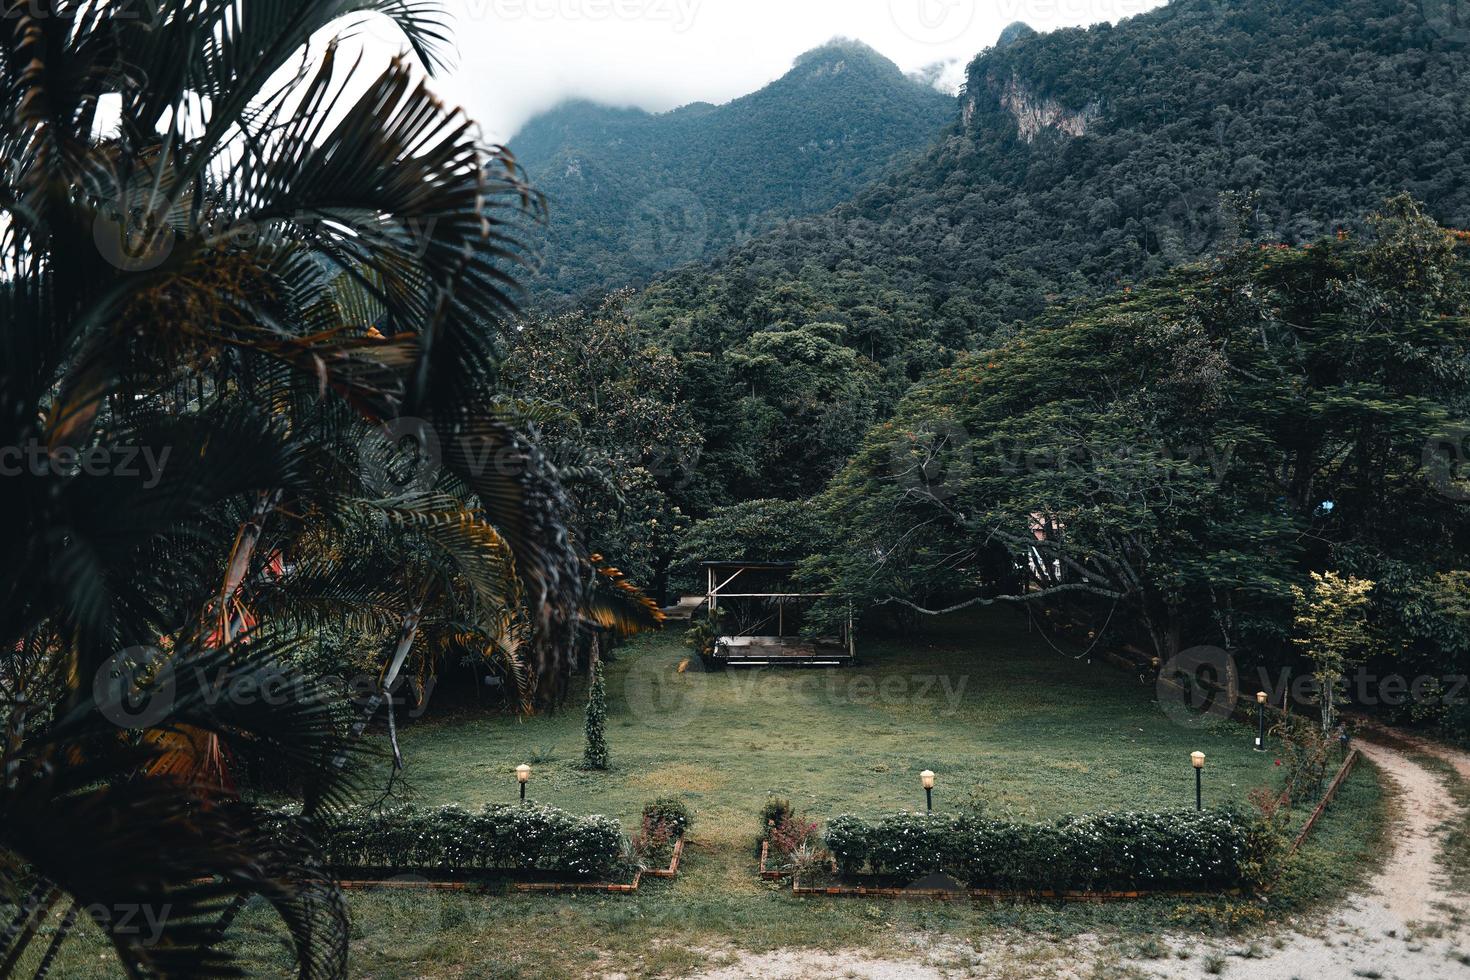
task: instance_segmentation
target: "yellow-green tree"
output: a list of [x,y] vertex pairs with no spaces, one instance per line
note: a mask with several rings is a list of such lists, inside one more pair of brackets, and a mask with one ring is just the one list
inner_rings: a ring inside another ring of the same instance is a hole
[[1315,663],[1324,732],[1330,730],[1334,720],[1337,705],[1345,700],[1344,675],[1349,667],[1365,658],[1370,648],[1367,618],[1367,609],[1375,582],[1327,571],[1323,573],[1311,572],[1309,589],[1293,586],[1295,605],[1295,642]]

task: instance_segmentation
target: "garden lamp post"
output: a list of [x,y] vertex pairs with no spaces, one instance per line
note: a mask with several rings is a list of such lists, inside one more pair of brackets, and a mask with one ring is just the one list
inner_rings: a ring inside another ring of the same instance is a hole
[[526,798],[526,788],[531,775],[531,767],[524,763],[519,766],[515,770],[520,792],[520,799],[523,803]]
[[1204,753],[1199,751],[1194,751],[1191,756],[1193,766],[1196,776],[1196,807],[1197,811],[1202,810],[1202,772],[1205,765],[1206,757]]
[[1255,743],[1255,750],[1259,752],[1265,752],[1264,740],[1265,736],[1265,711],[1268,698],[1267,692],[1262,691],[1257,693],[1258,711],[1258,732]]
[[927,811],[932,812],[932,792],[935,781],[935,773],[931,770],[926,769],[921,774],[921,781],[926,794],[926,805]]

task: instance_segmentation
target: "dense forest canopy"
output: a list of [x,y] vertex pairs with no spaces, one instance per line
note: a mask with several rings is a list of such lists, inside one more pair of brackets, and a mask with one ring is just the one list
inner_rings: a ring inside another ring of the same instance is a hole
[[537,273],[530,285],[538,304],[549,304],[644,281],[661,272],[714,255],[794,217],[822,212],[850,198],[875,178],[919,154],[956,115],[955,99],[904,75],[892,62],[860,42],[837,39],[800,57],[788,74],[758,91],[719,107],[699,102],[661,115],[581,101],[567,103],[530,121],[511,141],[511,148],[549,204],[549,219]]
[[1103,639],[1104,647],[1167,661],[1189,646],[1214,643],[1271,666],[1289,660],[1293,591],[1311,569],[1345,569],[1376,583],[1374,620],[1382,629],[1382,655],[1422,670],[1466,669],[1462,620],[1452,629],[1469,528],[1458,468],[1464,449],[1455,435],[1470,409],[1470,299],[1466,243],[1428,221],[1409,198],[1400,197],[1375,221],[1373,239],[1332,238],[1304,247],[1245,247],[1210,265],[1191,267],[1094,305],[1051,314],[1002,345],[964,357],[911,391],[892,421],[876,428],[823,498],[834,546],[810,571],[870,604],[931,611],[1006,601]]
[[[795,396],[821,411],[834,380],[774,396],[746,377],[745,351],[764,334],[789,335],[817,326],[875,368],[844,372],[867,401],[844,409],[852,418],[883,417],[911,382],[1072,297],[1094,296],[1215,253],[1238,239],[1303,243],[1361,223],[1386,197],[1407,190],[1447,227],[1470,225],[1470,170],[1463,134],[1470,130],[1469,51],[1403,0],[1180,0],[1115,26],[1033,34],[1019,31],[972,62],[958,118],[920,161],[885,178],[829,214],[788,223],[708,266],[681,269],[651,286],[635,302],[635,315],[650,334],[677,352],[685,366],[686,391],[706,439],[695,508],[769,496],[800,497],[812,487],[785,474],[787,434],[758,422]],[[818,427],[813,466],[825,474],[854,447],[842,425]]]

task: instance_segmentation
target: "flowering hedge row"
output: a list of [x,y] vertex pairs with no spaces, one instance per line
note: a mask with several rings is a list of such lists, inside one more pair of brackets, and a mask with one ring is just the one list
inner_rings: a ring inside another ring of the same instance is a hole
[[617,821],[602,815],[577,816],[549,805],[531,804],[490,805],[475,813],[457,805],[423,810],[404,806],[376,811],[359,810],[333,816],[329,824],[315,830],[328,864],[334,867],[447,872],[501,871],[558,873],[585,879],[604,879],[618,872],[627,859],[627,842]]
[[872,822],[849,816],[834,817],[826,828],[826,846],[843,874],[873,873],[916,880],[935,873],[947,874],[973,887],[1012,890],[1205,890],[1256,885],[1271,862],[1275,839],[1263,822],[1231,810],[1112,813],[1064,820],[1051,824],[1029,824],[973,817],[903,813]]

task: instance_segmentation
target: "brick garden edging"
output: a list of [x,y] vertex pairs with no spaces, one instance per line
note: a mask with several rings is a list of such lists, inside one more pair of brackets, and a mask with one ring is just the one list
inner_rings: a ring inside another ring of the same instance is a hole
[[989,889],[927,889],[857,886],[831,886],[811,887],[803,886],[794,878],[792,889],[794,895],[808,897],[851,897],[950,901],[960,899],[1002,901],[1038,901],[1047,900],[1084,903],[1103,903],[1154,898],[1199,898],[1223,895],[1238,896],[1244,893],[1240,888],[1204,892],[1188,891],[1136,891],[1114,892],[1059,891],[1047,890],[1030,892]]

